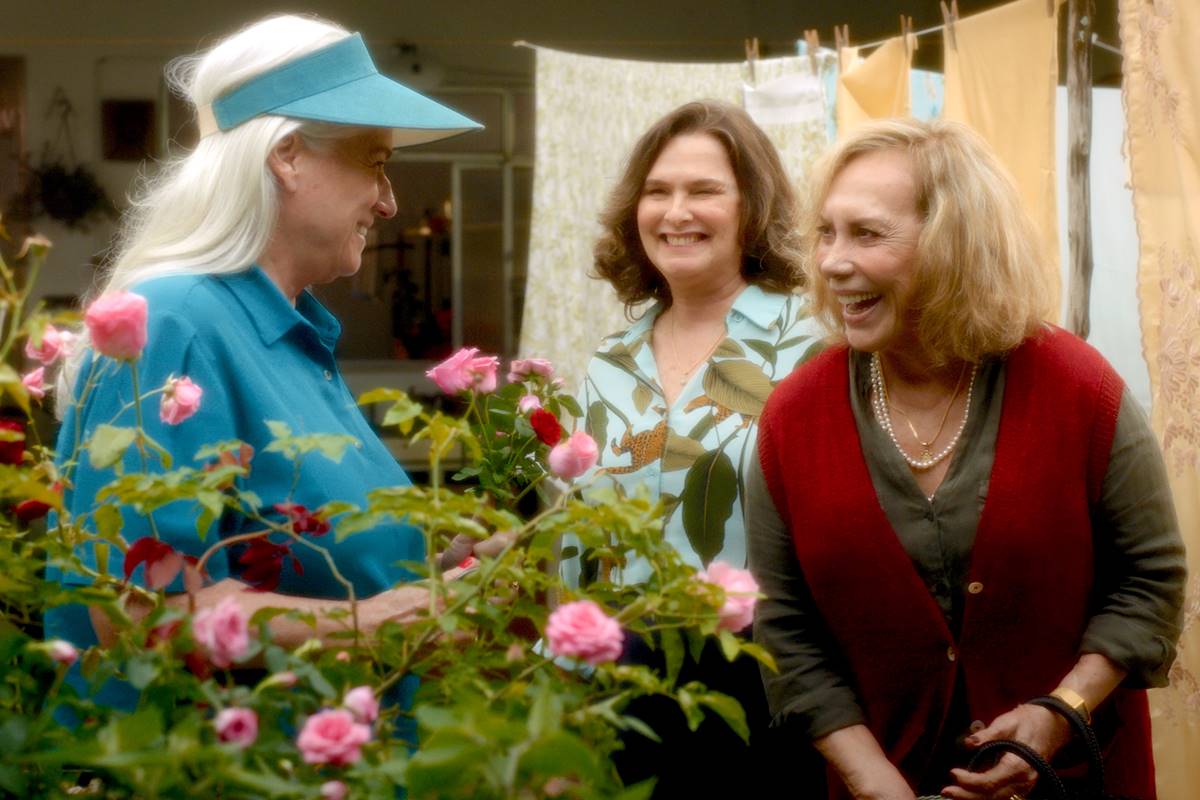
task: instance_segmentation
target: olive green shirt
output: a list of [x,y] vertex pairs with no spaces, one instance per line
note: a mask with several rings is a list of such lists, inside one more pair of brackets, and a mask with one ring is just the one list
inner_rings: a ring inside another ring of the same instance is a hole
[[[1128,671],[1127,687],[1164,686],[1179,634],[1185,579],[1185,556],[1163,460],[1146,416],[1127,390],[1123,395],[1100,499],[1093,512],[1096,581],[1092,614],[1080,645],[1080,653],[1101,653]],[[875,420],[870,403],[869,355],[851,351],[850,402],[875,493],[895,533],[956,635],[961,621],[965,585],[976,531],[987,494],[1004,396],[1005,368],[1001,359],[986,360],[977,372],[966,426],[945,478],[931,501],[923,494],[895,445]],[[814,739],[864,720],[846,668],[815,605],[798,564],[791,535],[774,504],[757,458],[746,471],[746,518],[749,563],[765,596],[756,608],[755,639],[773,653],[780,671],[762,670],[773,722]]]

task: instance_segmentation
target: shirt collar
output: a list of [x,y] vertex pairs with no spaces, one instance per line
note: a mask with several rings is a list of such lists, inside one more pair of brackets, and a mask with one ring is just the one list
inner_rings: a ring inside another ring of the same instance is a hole
[[[789,295],[767,291],[755,284],[749,284],[736,297],[727,315],[726,322],[731,334],[739,323],[746,320],[763,331],[768,331],[778,320],[781,310]],[[653,323],[662,310],[661,303],[655,303],[624,332],[619,337],[619,341],[627,345],[648,336]]]
[[228,275],[217,276],[246,311],[264,344],[270,346],[299,325],[311,329],[324,346],[332,352],[340,336],[341,326],[334,316],[307,290],[301,292],[294,307],[275,284],[258,265],[253,265],[245,271]]

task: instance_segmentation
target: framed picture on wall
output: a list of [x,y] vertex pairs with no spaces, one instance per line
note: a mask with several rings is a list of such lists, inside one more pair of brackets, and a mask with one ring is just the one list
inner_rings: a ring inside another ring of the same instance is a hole
[[102,153],[104,159],[112,161],[141,161],[158,155],[158,141],[156,136],[155,105],[154,100],[104,100],[102,104]]

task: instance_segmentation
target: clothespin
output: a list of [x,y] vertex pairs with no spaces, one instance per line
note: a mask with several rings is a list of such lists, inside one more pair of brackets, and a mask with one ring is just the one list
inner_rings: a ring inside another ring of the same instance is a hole
[[900,17],[901,35],[904,42],[906,57],[911,58],[912,53],[917,49],[917,41],[913,31],[913,22],[912,17],[901,14]]
[[803,32],[807,52],[809,57],[811,69],[814,76],[819,75],[818,58],[818,52],[820,48],[819,32],[815,29],[808,29]]
[[957,50],[957,46],[955,30],[955,24],[958,19],[958,13],[957,0],[951,0],[951,4],[948,6],[946,0],[941,0],[940,6],[942,14],[946,40],[951,50]]
[[843,60],[843,50],[850,47],[850,43],[848,31],[848,24],[844,24],[840,26],[835,25],[834,29],[835,41],[835,48],[837,52],[839,72],[844,72],[846,65]]
[[755,74],[755,63],[759,57],[759,41],[756,37],[744,39],[746,57],[749,67],[751,85],[757,85]]

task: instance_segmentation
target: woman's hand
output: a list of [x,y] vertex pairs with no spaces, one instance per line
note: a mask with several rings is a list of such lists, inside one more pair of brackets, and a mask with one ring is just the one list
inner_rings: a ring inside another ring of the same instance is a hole
[[[964,742],[970,747],[977,747],[989,741],[1003,739],[1014,740],[1029,746],[1048,760],[1070,739],[1071,731],[1066,721],[1053,712],[1040,706],[1023,704],[998,717],[987,727],[968,737]],[[1020,757],[1007,752],[992,768],[982,772],[971,772],[965,769],[955,769],[950,772],[957,784],[943,788],[941,794],[954,800],[1010,800],[1014,797],[1023,798],[1033,789],[1037,779],[1036,771]]]
[[915,800],[915,795],[902,774],[889,760],[868,728],[860,724],[840,729],[815,740],[814,744],[819,751],[834,768],[856,800]]

